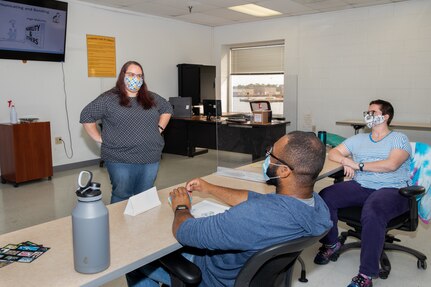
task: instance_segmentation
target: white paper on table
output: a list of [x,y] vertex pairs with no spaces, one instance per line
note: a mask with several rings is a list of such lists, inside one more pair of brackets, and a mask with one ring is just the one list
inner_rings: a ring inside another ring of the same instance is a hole
[[151,209],[157,206],[161,205],[160,199],[159,199],[156,187],[152,187],[152,188],[133,196],[129,198],[124,214],[128,215],[135,216],[146,211]]
[[218,214],[224,212],[230,208],[229,206],[222,205],[211,201],[205,200],[193,205],[192,208],[191,213],[195,218],[206,217]]

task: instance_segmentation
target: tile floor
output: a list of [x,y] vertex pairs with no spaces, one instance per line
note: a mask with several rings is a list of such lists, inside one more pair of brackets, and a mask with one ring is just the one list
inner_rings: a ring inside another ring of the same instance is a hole
[[[81,169],[56,172],[51,181],[43,180],[22,184],[17,189],[9,184],[0,184],[0,234],[23,228],[58,218],[70,215],[76,201],[75,193],[77,176]],[[164,154],[156,184],[159,189],[171,186],[194,177],[206,175],[216,171],[217,157],[220,165],[234,167],[250,162],[250,157],[233,153],[217,153],[213,150],[208,153],[193,158]],[[355,250],[344,253],[337,262],[332,262],[325,266],[317,266],[312,263],[313,258],[319,246],[315,245],[303,252],[302,257],[306,263],[309,282],[305,284],[297,281],[300,270],[296,267],[293,276],[293,287],[336,286],[347,286],[352,276],[357,272],[359,263],[359,251]],[[429,270],[417,270],[415,257],[398,252],[389,252],[388,256],[392,264],[392,272],[387,280],[374,280],[374,287],[395,287],[399,286],[418,287],[431,286],[431,274]],[[416,248],[431,257],[431,226],[421,223],[416,233],[397,232],[404,245]],[[94,180],[101,183],[103,194],[103,201],[108,204],[110,197],[110,184],[106,169],[95,166],[91,166],[85,169],[92,171]],[[120,287],[127,286],[125,279],[122,277],[103,285],[107,287]],[[330,179],[324,179],[316,184],[316,191],[332,183]]]

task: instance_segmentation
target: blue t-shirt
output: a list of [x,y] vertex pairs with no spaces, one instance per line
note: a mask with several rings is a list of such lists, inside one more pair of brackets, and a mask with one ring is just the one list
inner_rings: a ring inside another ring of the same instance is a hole
[[247,201],[233,207],[221,214],[203,218],[192,218],[185,221],[178,230],[176,235],[179,242],[183,245],[204,249],[205,255],[196,255],[194,262],[202,271],[202,282],[199,286],[215,287],[220,286],[233,286],[238,273],[249,257],[258,251],[268,246],[306,236],[318,236],[333,226],[327,206],[319,195],[314,192],[315,204],[311,206],[299,200],[289,196],[276,194],[260,194],[253,192],[249,192]]
[[410,184],[410,173],[409,169],[412,151],[408,138],[403,133],[392,131],[383,139],[377,142],[370,139],[370,134],[358,134],[345,140],[343,143],[352,155],[355,162],[373,162],[388,159],[390,152],[394,149],[401,149],[407,151],[410,156],[398,169],[392,172],[373,172],[367,171],[359,172],[355,172],[354,180],[358,182],[363,187],[373,189],[378,189],[386,187],[395,188],[399,188],[407,186],[407,183]]

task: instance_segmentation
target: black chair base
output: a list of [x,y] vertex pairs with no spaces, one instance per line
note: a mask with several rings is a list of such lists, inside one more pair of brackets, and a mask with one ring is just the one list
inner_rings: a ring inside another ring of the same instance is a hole
[[306,277],[306,268],[305,263],[301,257],[302,256],[298,256],[297,261],[300,263],[301,267],[301,274],[299,279],[298,277],[298,281],[303,283],[307,283],[308,281],[308,279]]
[[[400,251],[405,252],[414,256],[418,259],[417,264],[417,268],[423,270],[427,269],[427,259],[426,255],[418,251],[408,247],[393,243],[395,241],[401,241],[393,236],[394,235],[387,234],[386,239],[384,246],[383,251],[380,258],[380,262],[379,279],[387,279],[391,271],[391,264],[389,260],[385,251],[392,250]],[[353,248],[361,248],[361,241],[345,243],[347,236],[352,236],[358,238],[357,233],[351,230],[346,232],[342,232],[339,238],[340,243],[342,243],[341,247],[334,256],[335,262],[341,254]]]

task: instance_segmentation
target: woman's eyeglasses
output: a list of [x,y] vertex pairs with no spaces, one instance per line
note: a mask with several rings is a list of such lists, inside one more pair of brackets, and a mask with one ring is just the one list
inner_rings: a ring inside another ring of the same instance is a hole
[[143,75],[141,74],[136,74],[131,72],[127,72],[124,74],[128,77],[137,77],[138,79],[142,79],[143,77]]
[[265,155],[266,157],[270,156],[277,160],[278,161],[285,165],[291,170],[293,171],[294,169],[284,161],[275,156],[272,152],[273,147],[271,146],[270,146],[266,148],[266,155]]

